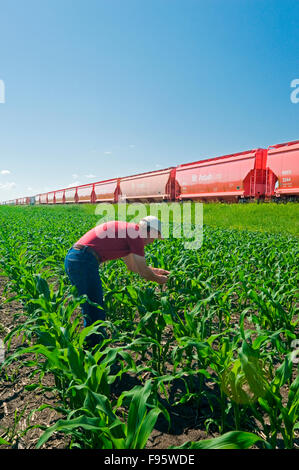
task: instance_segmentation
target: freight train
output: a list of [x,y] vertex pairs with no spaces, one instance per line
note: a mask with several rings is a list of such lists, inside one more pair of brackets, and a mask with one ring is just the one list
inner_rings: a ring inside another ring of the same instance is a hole
[[267,149],[259,148],[239,153],[206,159],[160,170],[71,187],[23,198],[7,201],[3,204],[21,205],[38,204],[71,204],[108,202],[115,203],[121,200],[132,202],[188,201],[192,200],[204,202],[214,201],[227,202],[244,202],[258,200],[271,200],[280,201],[299,200],[299,140],[267,147]]

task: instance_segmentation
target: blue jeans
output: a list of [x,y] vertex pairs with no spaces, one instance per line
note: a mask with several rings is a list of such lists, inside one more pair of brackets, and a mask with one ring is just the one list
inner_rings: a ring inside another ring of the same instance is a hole
[[[78,295],[87,295],[88,299],[93,302],[104,308],[102,285],[99,273],[99,265],[93,254],[85,250],[78,250],[71,248],[68,252],[65,259],[65,270],[70,280],[71,284],[77,288]],[[106,316],[104,310],[85,302],[81,307],[84,319],[84,327],[91,326],[96,320],[105,320]],[[87,337],[88,344],[92,346],[100,343],[103,338],[103,336],[99,334],[93,334]],[[105,336],[104,328],[102,332]]]

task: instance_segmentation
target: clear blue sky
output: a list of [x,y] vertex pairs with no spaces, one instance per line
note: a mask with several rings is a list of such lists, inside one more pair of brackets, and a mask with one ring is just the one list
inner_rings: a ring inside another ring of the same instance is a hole
[[0,200],[30,195],[75,184],[123,176],[191,161],[299,139],[299,105],[291,102],[291,81],[299,78],[299,0],[25,0],[0,1],[0,79],[5,85],[5,103],[0,104]]

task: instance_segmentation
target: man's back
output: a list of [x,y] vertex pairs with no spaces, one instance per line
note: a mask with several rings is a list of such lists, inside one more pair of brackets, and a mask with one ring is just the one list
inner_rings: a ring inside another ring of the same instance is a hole
[[102,261],[110,260],[124,257],[131,253],[144,257],[144,239],[141,237],[138,224],[121,221],[110,221],[105,223],[98,225],[83,235],[76,243],[80,245],[86,245],[91,247],[98,255]]

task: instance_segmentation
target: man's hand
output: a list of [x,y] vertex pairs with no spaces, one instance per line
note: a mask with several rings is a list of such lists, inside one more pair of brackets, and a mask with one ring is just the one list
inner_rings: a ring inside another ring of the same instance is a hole
[[158,277],[156,281],[157,282],[160,284],[164,284],[168,281],[168,277],[163,275],[158,275]]
[[167,276],[171,273],[168,271],[163,269],[155,268],[151,267],[152,271],[153,271],[157,274],[163,276]]

